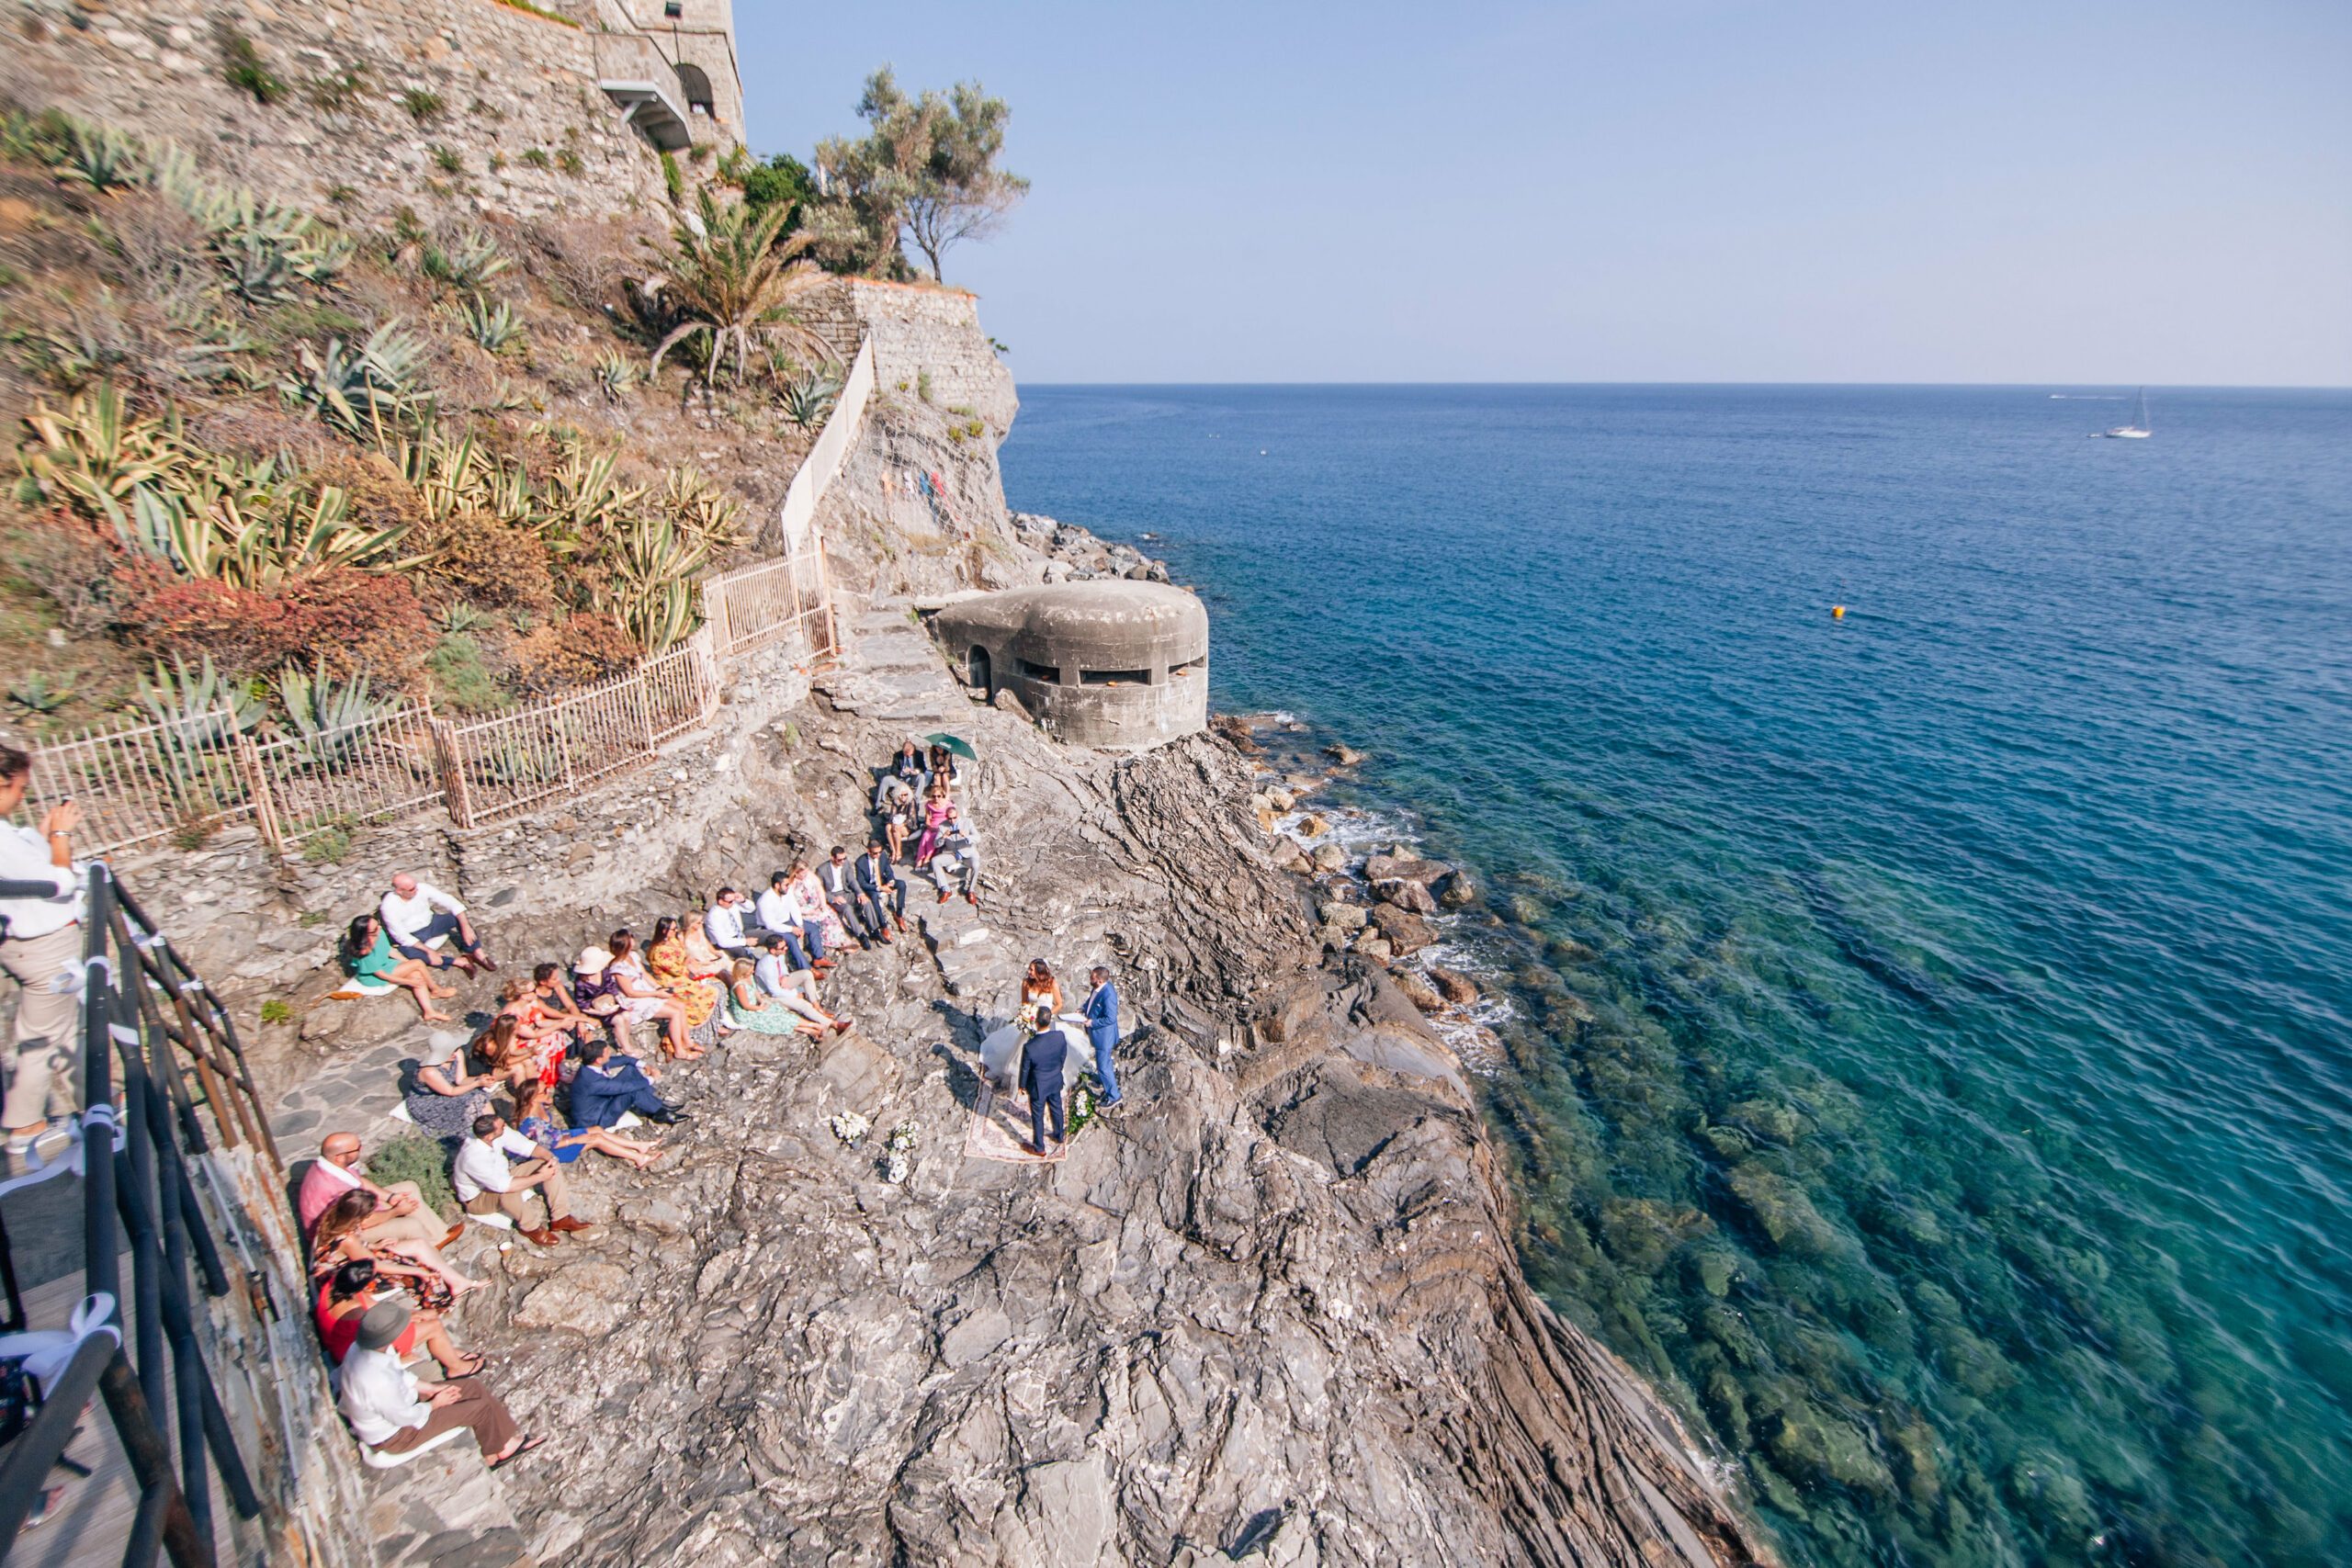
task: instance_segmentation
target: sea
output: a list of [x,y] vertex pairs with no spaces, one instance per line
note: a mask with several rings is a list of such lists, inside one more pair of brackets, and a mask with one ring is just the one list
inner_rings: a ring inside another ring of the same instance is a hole
[[1370,843],[1399,842],[1473,868],[1483,899],[1447,923],[1443,954],[1482,987],[1484,1113],[1519,1192],[1524,1266],[1545,1298],[1654,1381],[1792,1564],[2344,1564],[2352,1562],[2352,392],[2148,389],[2153,439],[2097,439],[2131,414],[2131,387],[1032,386],[1001,457],[1009,502],[1160,556],[1210,609],[1212,705],[1368,754],[1316,797]]

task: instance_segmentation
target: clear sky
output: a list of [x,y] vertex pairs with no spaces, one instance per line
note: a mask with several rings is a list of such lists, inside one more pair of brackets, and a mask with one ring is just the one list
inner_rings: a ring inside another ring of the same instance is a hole
[[834,7],[735,0],[752,146],[806,156],[820,136],[853,131],[863,74],[888,61],[909,88],[977,78],[1012,106],[1006,164],[1035,185],[1001,238],[949,254],[946,280],[979,292],[983,320],[1023,381],[1719,380],[2352,385],[2352,5],[2108,0],[1912,6],[1624,0],[1596,5],[997,4],[878,3]]

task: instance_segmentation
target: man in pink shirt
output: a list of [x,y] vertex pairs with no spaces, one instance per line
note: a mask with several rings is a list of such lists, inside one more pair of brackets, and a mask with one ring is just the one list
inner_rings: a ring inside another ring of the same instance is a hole
[[331,1133],[321,1145],[321,1156],[311,1168],[299,1190],[298,1210],[305,1236],[314,1229],[321,1213],[344,1193],[354,1189],[367,1190],[379,1197],[380,1205],[361,1226],[369,1240],[416,1242],[431,1248],[447,1245],[462,1234],[462,1224],[444,1230],[438,1216],[424,1203],[416,1183],[408,1180],[381,1188],[355,1171],[363,1145],[354,1133]]

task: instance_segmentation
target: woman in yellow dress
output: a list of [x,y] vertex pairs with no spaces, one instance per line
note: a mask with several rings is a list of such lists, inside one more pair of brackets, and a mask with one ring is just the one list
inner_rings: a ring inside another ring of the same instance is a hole
[[661,917],[643,954],[647,973],[654,984],[670,991],[685,1008],[687,1030],[697,1029],[707,1021],[726,994],[720,983],[696,976],[677,918]]

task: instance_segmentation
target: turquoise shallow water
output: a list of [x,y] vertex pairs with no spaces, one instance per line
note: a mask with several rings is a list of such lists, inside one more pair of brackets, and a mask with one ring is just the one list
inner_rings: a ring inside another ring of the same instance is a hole
[[1031,388],[1003,459],[1011,502],[1160,552],[1211,605],[1216,705],[1285,709],[1373,752],[1353,795],[1486,874],[1491,906],[1464,934],[1510,1004],[1487,1112],[1521,1183],[1529,1272],[1553,1301],[1660,1382],[1738,1469],[1744,1490],[1797,1563],[2352,1562],[2352,394],[2156,391],[2151,442],[2088,440],[2129,406],[2018,389]]

